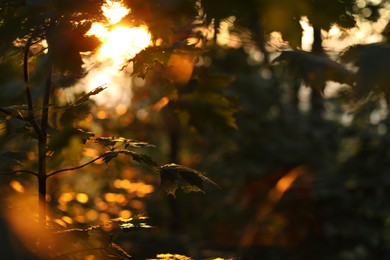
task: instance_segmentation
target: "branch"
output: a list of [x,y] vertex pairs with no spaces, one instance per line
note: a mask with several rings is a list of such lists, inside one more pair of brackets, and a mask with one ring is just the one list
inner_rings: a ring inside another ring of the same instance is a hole
[[3,113],[11,116],[15,118],[23,121],[28,122],[28,120],[27,120],[23,117],[20,115],[15,115],[11,112],[3,108],[0,108],[0,112],[4,112]]
[[22,173],[31,174],[35,176],[38,176],[38,174],[32,171],[26,170],[15,170],[17,171],[1,172],[0,171],[0,175],[6,175],[11,174]]
[[112,152],[106,152],[104,153],[92,160],[86,163],[79,166],[74,167],[70,168],[63,169],[55,171],[47,175],[47,178],[54,175],[62,172],[76,170],[84,167],[88,165],[93,163],[98,160],[110,153]]

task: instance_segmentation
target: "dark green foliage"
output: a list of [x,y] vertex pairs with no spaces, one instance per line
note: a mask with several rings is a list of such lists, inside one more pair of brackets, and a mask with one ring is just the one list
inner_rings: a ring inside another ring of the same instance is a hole
[[183,123],[195,129],[200,132],[207,132],[210,128],[222,131],[236,129],[237,127],[235,120],[235,113],[237,109],[233,98],[228,96],[225,92],[229,92],[228,88],[234,83],[234,78],[230,76],[224,75],[212,74],[206,71],[200,71],[189,84],[181,89],[180,89],[178,99],[173,101],[170,105],[174,111],[178,113]]
[[357,73],[356,84],[354,88],[356,97],[358,100],[366,97],[372,92],[376,93],[380,92],[385,93],[388,95],[390,90],[388,84],[390,77],[388,62],[390,57],[390,47],[388,43],[376,43],[372,44],[351,46],[341,54],[341,58],[344,62],[352,64],[358,68]]
[[116,158],[119,154],[123,154],[128,156],[132,158],[136,162],[146,166],[153,167],[157,166],[157,163],[152,160],[149,156],[137,153],[133,151],[127,150],[112,150],[114,151],[109,151],[104,153],[103,156],[102,156],[105,163],[109,163],[112,159]]
[[132,59],[128,62],[133,62],[133,69],[132,76],[137,76],[145,79],[146,74],[151,70],[152,70],[156,63],[162,66],[166,66],[166,65],[173,50],[174,49],[170,49],[158,47],[149,47],[139,53]]
[[111,148],[112,148],[118,144],[124,148],[125,149],[129,148],[130,147],[142,148],[143,147],[154,147],[154,145],[145,142],[135,141],[137,140],[128,139],[121,137],[99,137],[95,139],[95,141],[106,147]]
[[181,189],[185,192],[204,192],[203,183],[210,183],[218,187],[218,185],[212,181],[200,172],[196,170],[183,166],[171,163],[173,164],[169,164],[161,166],[159,170],[161,181],[160,187],[168,194],[175,196],[176,190]]

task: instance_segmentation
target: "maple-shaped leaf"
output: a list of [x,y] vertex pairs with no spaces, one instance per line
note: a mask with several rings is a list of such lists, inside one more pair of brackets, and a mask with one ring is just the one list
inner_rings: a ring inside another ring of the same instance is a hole
[[291,50],[287,51],[284,51],[276,58],[271,63],[280,62],[286,62],[290,73],[295,77],[303,80],[306,85],[310,87],[322,95],[324,90],[326,81],[334,81],[347,84],[351,86],[355,83],[355,74],[347,69],[341,64],[325,56],[316,55],[312,53],[298,50]]
[[116,151],[108,151],[110,152],[106,152],[103,157],[103,161],[107,164],[113,159],[117,157],[119,153]]
[[390,43],[374,43],[372,44],[367,44],[363,45],[359,44],[350,46],[340,54],[342,62],[352,63],[352,64],[357,67],[356,85],[353,87],[356,99],[361,99],[368,96],[372,92],[383,92],[387,94],[390,93],[388,85],[390,78],[389,60],[390,56]]
[[123,148],[126,149],[130,147],[142,148],[145,147],[155,147],[155,146],[146,142],[138,141],[121,137],[99,137],[95,139],[95,141],[106,147],[112,147],[118,144],[118,143],[123,145]]
[[173,50],[172,48],[165,48],[157,46],[158,47],[149,47],[144,50],[140,52],[133,58],[128,61],[133,63],[133,69],[132,76],[137,76],[143,78],[145,78],[146,75],[155,65],[157,63],[163,66],[165,66],[169,60],[169,58]]
[[167,193],[175,196],[176,190],[181,189],[187,193],[192,192],[204,192],[203,183],[207,182],[219,187],[217,184],[208,178],[200,172],[194,169],[176,164],[172,163],[161,166],[159,170],[161,181],[160,185],[163,190]]
[[115,145],[117,141],[112,137],[99,137],[95,139],[96,142],[106,147],[110,147]]
[[78,135],[81,139],[83,144],[86,144],[87,141],[91,139],[91,137],[95,136],[95,133],[89,131],[85,131],[82,129],[77,129],[78,133]]
[[123,154],[129,156],[135,161],[140,164],[146,165],[149,166],[154,167],[158,164],[152,160],[149,156],[142,154],[137,153],[133,151],[127,150],[111,150],[113,151],[109,151],[103,154],[102,158],[105,163],[108,164],[112,159],[116,158],[119,154]]

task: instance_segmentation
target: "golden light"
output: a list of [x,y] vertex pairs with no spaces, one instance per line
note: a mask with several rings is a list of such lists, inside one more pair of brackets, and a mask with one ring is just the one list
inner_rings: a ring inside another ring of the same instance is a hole
[[146,27],[134,27],[118,26],[101,37],[105,43],[101,47],[98,52],[99,58],[104,59],[112,59],[114,63],[119,65],[124,62],[124,61],[133,57],[139,52],[149,45],[151,41],[151,36],[148,31]]
[[110,24],[115,24],[117,23],[125,16],[130,12],[130,9],[125,8],[121,2],[115,1],[107,0],[105,4],[102,6],[102,10],[104,15],[109,21]]
[[19,182],[15,180],[12,180],[9,184],[15,191],[20,193],[24,193],[25,190],[22,184]]
[[83,60],[89,72],[87,76],[76,86],[75,91],[90,91],[101,85],[108,86],[108,89],[93,97],[97,103],[105,106],[112,107],[125,104],[129,104],[131,99],[131,80],[129,76],[132,69],[129,65],[124,72],[120,70],[126,62],[151,44],[151,36],[147,27],[143,26],[133,27],[120,22],[124,16],[131,12],[130,8],[125,7],[122,1],[107,0],[102,7],[102,12],[107,19],[107,23],[99,22],[93,23],[87,34],[97,37],[102,43],[96,53],[85,56]]

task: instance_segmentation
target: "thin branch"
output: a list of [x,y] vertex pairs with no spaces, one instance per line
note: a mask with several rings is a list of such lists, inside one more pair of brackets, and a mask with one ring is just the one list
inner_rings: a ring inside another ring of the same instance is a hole
[[28,120],[20,115],[15,115],[11,112],[3,108],[0,108],[0,112],[1,112],[8,115],[20,120],[27,122],[28,122]]
[[110,153],[112,152],[110,151],[104,153],[92,160],[86,163],[75,167],[63,169],[55,171],[47,175],[47,178],[51,176],[62,172],[76,170],[84,167],[88,165],[93,163],[98,160]]
[[23,173],[30,174],[36,176],[38,176],[38,174],[32,171],[26,170],[15,170],[17,171],[1,172],[0,171],[0,175],[6,175],[10,174]]

